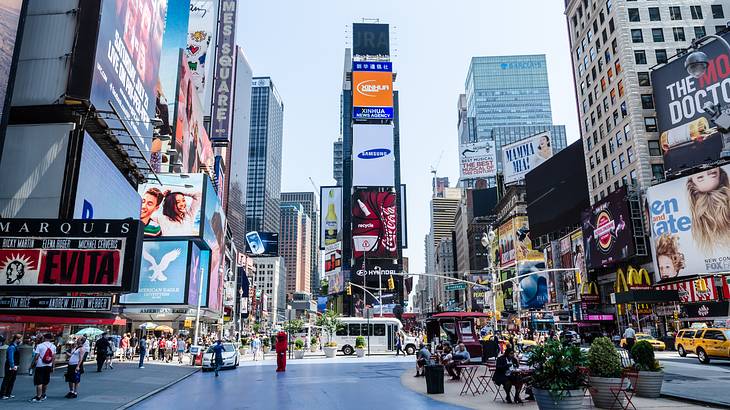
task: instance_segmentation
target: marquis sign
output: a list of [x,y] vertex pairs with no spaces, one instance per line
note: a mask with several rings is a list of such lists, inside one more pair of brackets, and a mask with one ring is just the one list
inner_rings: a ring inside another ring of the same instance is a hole
[[39,296],[0,296],[0,309],[25,310],[41,310],[45,309],[62,310],[87,311],[111,311],[111,296],[93,297],[61,297]]

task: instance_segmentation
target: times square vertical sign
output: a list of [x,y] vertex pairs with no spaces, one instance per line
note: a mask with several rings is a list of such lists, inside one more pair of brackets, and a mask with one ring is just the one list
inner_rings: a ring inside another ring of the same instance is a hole
[[233,77],[235,73],[235,49],[235,28],[237,9],[237,0],[221,0],[219,6],[219,15],[216,41],[217,45],[215,60],[214,84],[212,106],[210,139],[213,144],[224,146],[228,144],[232,124],[233,106],[232,90],[233,86]]

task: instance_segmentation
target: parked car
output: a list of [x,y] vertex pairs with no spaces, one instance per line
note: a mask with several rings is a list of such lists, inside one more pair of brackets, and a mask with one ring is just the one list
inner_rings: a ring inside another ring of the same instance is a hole
[[[666,344],[663,342],[658,340],[649,334],[643,333],[636,333],[636,341],[640,341],[643,340],[649,342],[655,350],[664,351],[666,348]],[[625,338],[622,338],[620,344],[621,347],[624,348],[626,347],[626,342]]]
[[[677,338],[677,349],[680,355],[684,356],[688,353],[695,353],[701,363],[706,364],[710,362],[710,359],[719,359],[730,360],[730,329],[724,328],[706,328],[704,329],[689,329],[681,331]],[[694,331],[694,335],[690,334]]]
[[[223,355],[223,368],[236,368],[239,364],[239,355],[234,343],[222,343],[224,350]],[[203,356],[202,363],[202,370],[207,371],[215,368],[213,345],[207,349]]]

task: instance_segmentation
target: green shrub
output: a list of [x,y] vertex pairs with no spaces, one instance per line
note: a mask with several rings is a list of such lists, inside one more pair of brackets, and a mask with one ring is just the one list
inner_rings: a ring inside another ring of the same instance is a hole
[[593,340],[588,353],[588,366],[591,376],[609,378],[617,378],[621,377],[622,366],[621,363],[621,358],[616,348],[610,339],[606,337],[601,337]]
[[315,336],[311,337],[310,342],[311,345],[316,345],[318,344],[318,340],[317,337],[313,337]]
[[355,340],[355,347],[358,348],[364,348],[365,346],[365,338],[362,336],[357,336]]
[[587,378],[584,372],[579,371],[579,368],[585,365],[585,356],[577,346],[565,346],[557,340],[549,340],[545,344],[534,346],[531,350],[531,355],[527,363],[534,368],[532,385],[537,388],[550,391],[551,395],[557,400],[564,395],[566,390],[575,390],[587,385]]
[[302,350],[304,347],[304,341],[301,339],[296,339],[294,343],[295,347],[295,350]]
[[660,371],[661,367],[659,363],[655,358],[653,346],[647,340],[640,340],[631,348],[631,354],[635,362],[634,366],[637,370],[644,371]]

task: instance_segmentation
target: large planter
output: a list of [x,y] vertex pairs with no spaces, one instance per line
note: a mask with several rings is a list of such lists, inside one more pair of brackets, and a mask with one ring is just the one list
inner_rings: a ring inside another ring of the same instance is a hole
[[549,391],[536,388],[533,388],[533,393],[535,397],[535,400],[540,410],[581,410],[584,395],[583,390],[568,390],[554,396]]
[[652,398],[656,398],[660,397],[664,374],[663,371],[654,372],[648,371],[641,371],[640,370],[636,388],[636,394],[641,397]]
[[[590,376],[590,391],[595,407],[609,409],[614,407],[615,399],[614,395],[611,391],[612,388],[617,391],[621,387],[622,379],[620,378],[612,378],[596,377]],[[619,395],[621,408],[623,408],[624,397]]]
[[239,350],[239,355],[243,356],[244,355],[245,355],[247,349],[245,348],[247,347],[240,347]]
[[365,356],[365,349],[363,348],[357,348],[356,346],[355,350],[357,357],[361,358]]
[[329,358],[334,358],[337,350],[337,347],[328,347],[324,346],[323,349],[326,357]]
[[294,350],[294,358],[297,359],[303,359],[305,351],[302,349],[298,350]]
[[269,352],[270,351],[270,347],[265,345],[263,347],[263,353],[265,354]]
[[311,344],[310,347],[310,351],[314,353],[315,352],[318,350],[318,345],[316,344]]

